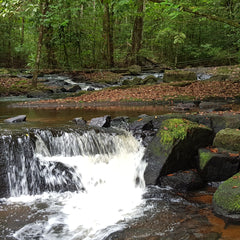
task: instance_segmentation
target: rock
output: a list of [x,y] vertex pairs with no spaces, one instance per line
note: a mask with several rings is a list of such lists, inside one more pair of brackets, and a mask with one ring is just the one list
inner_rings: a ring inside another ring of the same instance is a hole
[[52,94],[53,92],[53,90],[49,90],[48,92],[39,90],[33,90],[35,91],[31,91],[27,93],[27,97],[30,98],[45,98],[49,96],[49,94]]
[[227,180],[220,185],[214,194],[213,199],[213,209],[216,214],[231,222],[235,222],[239,223],[240,221],[240,173],[237,173],[237,174]]
[[139,75],[140,74],[142,70],[141,71],[141,66],[137,65],[133,65],[128,68],[128,69],[130,73],[130,74],[135,75]]
[[209,80],[214,81],[224,81],[230,77],[229,75],[213,75],[215,76],[211,76],[209,79]]
[[183,111],[187,111],[197,106],[193,103],[180,103],[173,107],[174,110]]
[[223,106],[227,104],[223,102],[201,102],[199,105],[200,108],[203,109],[213,109],[213,110],[217,108],[223,107]]
[[129,117],[125,116],[120,116],[118,117],[117,117],[111,120],[111,127],[115,127],[127,130],[129,130]]
[[26,120],[26,115],[20,115],[10,118],[4,120],[5,123],[12,123],[25,122]]
[[75,123],[78,125],[86,125],[87,121],[81,117],[77,117],[79,118],[74,118],[73,121]]
[[78,85],[74,85],[66,90],[68,91],[66,92],[74,92],[81,91],[82,90],[80,86]]
[[107,128],[110,127],[111,121],[111,116],[107,115],[103,117],[100,117],[91,119],[89,125],[92,126],[103,127]]
[[160,176],[163,176],[181,170],[196,168],[195,156],[197,156],[199,148],[207,146],[212,143],[213,134],[212,130],[202,125],[189,121],[185,119],[178,119],[169,119],[162,122],[161,126],[156,135],[147,147],[143,158],[148,164],[145,170],[144,175],[145,181],[147,185],[157,184]]
[[77,82],[75,83],[79,83],[86,82],[88,80],[83,74],[78,74],[80,75],[76,75],[72,77],[72,81]]
[[154,84],[158,82],[158,79],[154,76],[152,75],[150,75],[146,77],[142,80],[142,84]]
[[185,81],[192,81],[197,80],[197,76],[196,73],[188,71],[180,70],[166,70],[164,74],[163,81],[164,82],[168,82]]
[[131,85],[129,86],[134,85],[142,85],[143,83],[141,78],[136,77],[132,79],[127,79],[123,80],[122,85]]
[[211,152],[210,150],[205,148],[206,149],[199,149],[199,168],[200,174],[204,181],[210,182],[219,181],[224,181],[238,172],[240,168],[240,159],[239,154],[227,152],[228,151],[222,151],[214,149]]
[[223,148],[228,150],[240,152],[240,131],[239,129],[235,129],[225,128],[227,129],[220,130],[216,135],[213,142],[213,145],[218,148]]
[[91,87],[89,87],[88,86],[87,91],[95,91],[95,88]]
[[170,174],[169,175],[160,177],[159,181],[159,185],[162,187],[166,187],[169,186],[175,190],[179,192],[185,192],[193,190],[196,190],[204,186],[204,183],[200,176],[197,172],[196,170],[189,170],[187,171],[180,171],[176,173]]
[[152,139],[155,135],[156,132],[154,128],[153,121],[154,117],[150,116],[145,116],[147,117],[140,118],[137,120],[131,123],[129,127],[130,130],[133,134],[133,136],[140,140],[141,139],[144,146],[148,146],[147,145]]

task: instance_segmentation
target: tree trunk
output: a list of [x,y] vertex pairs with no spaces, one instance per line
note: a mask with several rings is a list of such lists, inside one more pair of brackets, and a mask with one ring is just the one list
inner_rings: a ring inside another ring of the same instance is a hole
[[139,64],[138,55],[139,52],[141,48],[142,43],[143,25],[143,16],[144,4],[144,0],[136,0],[137,10],[137,15],[134,22],[132,36],[132,46],[131,50],[130,63],[133,64]]
[[113,67],[114,65],[114,56],[113,37],[113,5],[110,6],[108,2],[103,0],[102,0],[102,4],[104,5],[103,27],[103,36],[105,40],[104,51],[104,55],[103,57],[107,63],[108,68],[109,67]]
[[38,41],[37,46],[37,50],[35,63],[32,81],[32,85],[35,89],[37,86],[37,82],[39,70],[40,64],[41,54],[43,42],[44,30],[44,26],[42,22],[45,16],[47,11],[48,1],[49,0],[41,0],[39,4],[40,12],[42,13],[42,17],[39,29]]

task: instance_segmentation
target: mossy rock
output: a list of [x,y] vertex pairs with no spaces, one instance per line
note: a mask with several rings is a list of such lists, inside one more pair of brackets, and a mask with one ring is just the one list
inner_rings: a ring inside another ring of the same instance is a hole
[[214,139],[213,144],[215,147],[222,148],[234,151],[236,151],[240,152],[240,130],[238,129],[233,129],[227,128],[219,131],[216,135]]
[[122,85],[132,86],[135,85],[142,85],[143,83],[142,79],[137,77],[136,77],[132,79],[125,79],[122,83]]
[[170,82],[187,81],[193,81],[197,80],[197,76],[196,73],[188,71],[180,70],[166,70],[164,74],[163,81],[166,82]]
[[150,75],[146,77],[142,80],[143,85],[144,84],[154,84],[158,82],[158,80],[155,76],[151,75]]
[[220,216],[228,220],[235,222],[240,222],[240,173],[237,173],[237,174],[227,180],[220,185],[215,193],[213,197],[213,208],[215,213]]
[[185,119],[181,119],[173,118],[174,119],[169,119],[162,122],[161,126],[156,135],[153,139],[149,144],[146,150],[145,154],[143,158],[148,164],[145,170],[144,177],[147,185],[158,184],[159,177],[175,172],[179,170],[184,170],[188,169],[195,168],[197,164],[195,158],[198,153],[198,148],[205,147],[211,143],[212,143],[212,130],[205,126],[194,122],[189,121]]
[[238,154],[224,150],[214,149],[210,149],[202,148],[204,149],[199,149],[198,154],[199,152],[199,170],[201,175],[204,180],[208,182],[219,181],[223,181],[227,179],[235,174],[239,171],[240,162],[240,158]]
[[129,70],[130,74],[135,75],[139,75],[141,72],[142,71],[141,66],[137,65],[133,65],[131,66],[130,66],[128,70]]

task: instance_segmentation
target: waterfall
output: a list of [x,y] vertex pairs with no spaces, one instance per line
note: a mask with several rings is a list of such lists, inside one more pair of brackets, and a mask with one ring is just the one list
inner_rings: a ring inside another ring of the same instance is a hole
[[11,196],[7,200],[8,204],[21,204],[39,212],[39,219],[30,219],[19,229],[14,234],[15,239],[44,239],[48,240],[61,239],[85,239],[101,239],[114,229],[119,228],[121,224],[114,225],[137,214],[137,206],[142,204],[142,195],[145,187],[143,175],[146,163],[141,160],[145,149],[130,133],[124,132],[103,132],[92,129],[85,131],[70,130],[66,131],[44,130],[35,129],[23,135],[13,137],[5,136],[1,138],[1,144],[5,150],[4,156],[7,160],[9,195]]

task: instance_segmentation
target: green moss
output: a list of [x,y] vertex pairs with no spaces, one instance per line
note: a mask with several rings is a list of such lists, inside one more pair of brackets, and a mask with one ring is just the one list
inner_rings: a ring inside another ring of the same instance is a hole
[[240,173],[238,173],[221,184],[217,190],[214,195],[213,200],[217,206],[221,208],[229,213],[236,213],[234,214],[240,213]]
[[210,152],[207,152],[203,150],[199,150],[199,155],[200,169],[202,170],[210,159],[211,159],[212,155]]
[[222,130],[217,133],[213,143],[215,147],[222,148],[234,151],[240,151],[240,133],[239,129],[233,129],[227,128]]
[[172,145],[177,140],[182,140],[186,137],[189,130],[191,129],[200,126],[196,123],[192,122],[185,119],[181,119],[173,118],[174,119],[170,119],[163,121],[161,128],[161,131],[159,131],[160,136],[161,140],[161,143],[165,145]]

